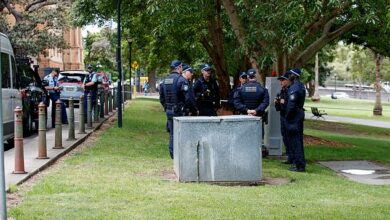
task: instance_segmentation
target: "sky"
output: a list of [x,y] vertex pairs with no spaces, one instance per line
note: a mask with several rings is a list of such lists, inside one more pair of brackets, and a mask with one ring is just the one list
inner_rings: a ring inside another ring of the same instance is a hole
[[[95,24],[89,25],[83,27],[82,30],[82,36],[84,39],[87,35],[87,31],[91,32],[92,33],[100,32],[100,31],[103,27],[104,26],[100,27],[98,25]],[[108,22],[104,25],[111,26],[113,29],[117,27],[116,22]]]

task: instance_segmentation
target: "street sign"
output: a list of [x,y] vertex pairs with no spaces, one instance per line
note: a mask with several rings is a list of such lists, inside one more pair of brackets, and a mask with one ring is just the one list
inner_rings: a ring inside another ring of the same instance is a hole
[[132,62],[131,67],[132,65],[132,68],[136,70],[137,69],[139,68],[139,63],[137,61],[133,61],[135,62]]

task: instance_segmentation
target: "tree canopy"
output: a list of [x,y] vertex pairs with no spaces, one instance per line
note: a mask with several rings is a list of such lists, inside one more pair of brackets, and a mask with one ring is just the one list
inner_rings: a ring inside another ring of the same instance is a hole
[[[229,75],[234,75],[240,70],[245,70],[251,67],[258,69],[262,79],[273,71],[281,73],[292,67],[304,67],[312,62],[314,55],[327,45],[341,39],[348,38],[357,28],[362,31],[386,20],[388,0],[348,0],[344,1],[326,0],[304,0],[288,1],[280,0],[268,1],[246,0],[201,0],[197,1],[181,0],[152,1],[130,0],[122,0],[122,25],[124,34],[130,36],[133,40],[137,56],[152,69],[160,68],[164,74],[167,69],[169,60],[179,58],[191,64],[199,64],[203,62],[209,62],[213,64],[222,90],[222,97],[227,95],[229,80]],[[72,16],[76,24],[81,25],[97,22],[102,23],[108,20],[115,20],[116,12],[116,1],[90,0],[76,0],[73,5]]]
[[0,31],[8,35],[15,49],[23,50],[27,55],[35,55],[49,48],[66,48],[67,46],[63,38],[62,34],[68,27],[67,11],[68,11],[72,0],[67,0],[0,0]]

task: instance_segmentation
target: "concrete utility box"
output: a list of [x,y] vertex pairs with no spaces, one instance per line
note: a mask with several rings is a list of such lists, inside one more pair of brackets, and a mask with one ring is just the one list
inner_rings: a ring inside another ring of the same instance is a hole
[[270,103],[268,110],[268,124],[265,125],[265,131],[264,144],[267,148],[269,152],[269,155],[274,156],[282,156],[282,139],[281,132],[280,117],[280,113],[276,111],[275,107],[274,100],[276,96],[280,91],[281,87],[280,88],[280,83],[277,79],[277,77],[266,77],[266,87],[269,91]]
[[181,182],[187,182],[196,181],[203,182],[256,182],[260,181],[262,176],[261,159],[261,145],[262,141],[261,132],[261,118],[250,116],[236,115],[238,116],[202,117],[174,117],[174,169],[176,174]]

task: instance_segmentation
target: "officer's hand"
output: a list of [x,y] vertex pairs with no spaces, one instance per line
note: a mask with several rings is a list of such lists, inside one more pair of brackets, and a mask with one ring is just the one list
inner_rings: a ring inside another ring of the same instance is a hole
[[247,110],[248,115],[255,116],[257,114],[256,110]]
[[283,104],[285,103],[285,99],[280,99],[280,103]]

